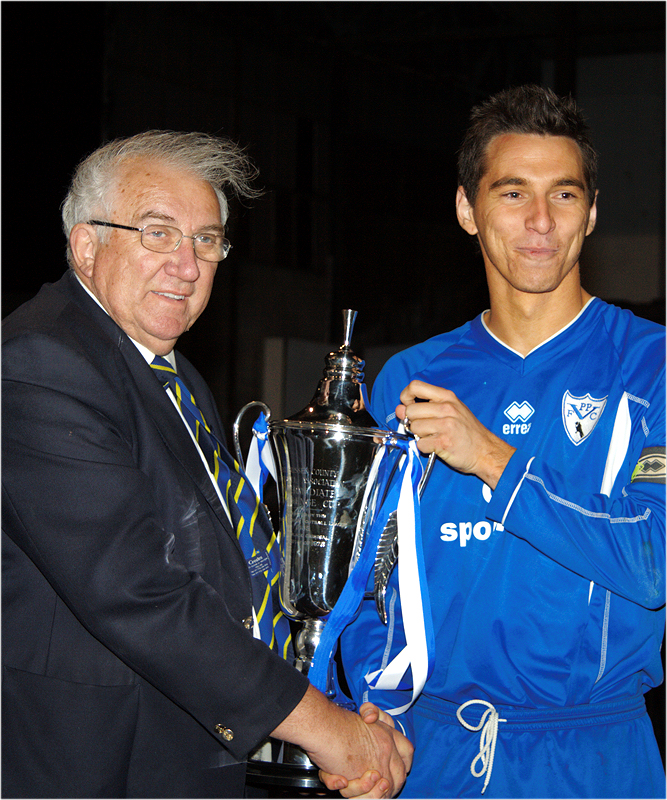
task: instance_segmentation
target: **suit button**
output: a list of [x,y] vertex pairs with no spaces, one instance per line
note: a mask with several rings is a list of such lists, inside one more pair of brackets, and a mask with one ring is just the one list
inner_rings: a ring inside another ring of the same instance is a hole
[[253,627],[253,621],[252,617],[249,617],[243,620],[243,624],[246,629],[252,629]]
[[226,741],[230,741],[233,739],[234,735],[232,730],[226,727],[221,724],[217,724],[215,727],[215,731],[223,737]]

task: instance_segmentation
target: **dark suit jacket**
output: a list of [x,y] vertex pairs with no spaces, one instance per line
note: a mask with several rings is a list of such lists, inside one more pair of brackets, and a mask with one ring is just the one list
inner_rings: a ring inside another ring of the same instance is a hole
[[[207,797],[239,796],[239,783],[225,785],[222,767],[239,762],[296,706],[308,686],[306,679],[257,640],[242,622],[251,616],[251,586],[245,560],[205,468],[170,399],[135,346],[69,273],[8,317],[3,326],[2,464],[3,504],[3,796],[8,797]],[[202,378],[185,359],[177,355],[177,367],[218,437],[224,436],[214,401]]]

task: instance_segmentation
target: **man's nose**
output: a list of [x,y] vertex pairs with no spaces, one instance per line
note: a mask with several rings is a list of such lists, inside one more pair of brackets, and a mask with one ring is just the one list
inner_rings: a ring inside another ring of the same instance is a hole
[[198,262],[194,249],[194,238],[183,236],[178,246],[170,255],[171,257],[166,267],[166,271],[170,274],[190,282],[196,281],[200,274]]
[[533,198],[528,211],[529,211],[526,221],[526,226],[530,229],[542,234],[548,234],[555,226],[555,222],[550,205],[547,198]]

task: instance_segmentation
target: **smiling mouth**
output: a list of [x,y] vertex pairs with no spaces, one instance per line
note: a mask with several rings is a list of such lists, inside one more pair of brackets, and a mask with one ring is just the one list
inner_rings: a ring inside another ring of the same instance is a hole
[[519,252],[530,255],[535,256],[550,256],[554,255],[558,252],[557,248],[521,247],[517,248]]
[[171,299],[178,300],[182,300],[187,299],[185,295],[176,294],[163,292],[159,292],[155,291],[154,294],[165,297]]

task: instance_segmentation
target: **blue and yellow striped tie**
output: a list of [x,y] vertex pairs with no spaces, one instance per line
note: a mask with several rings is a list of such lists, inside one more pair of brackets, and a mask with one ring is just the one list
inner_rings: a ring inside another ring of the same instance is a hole
[[[255,526],[260,506],[260,500],[237,463],[213,433],[196,404],[194,397],[166,359],[156,355],[151,364],[164,388],[170,388],[180,409],[203,453],[225,500],[241,547],[247,560],[253,591],[253,603],[262,639],[272,648],[279,650],[283,658],[287,658],[290,639],[289,623],[277,601],[277,592],[271,592],[279,579],[279,543],[274,532],[268,542],[261,526]],[[232,480],[232,470],[238,481]]]

